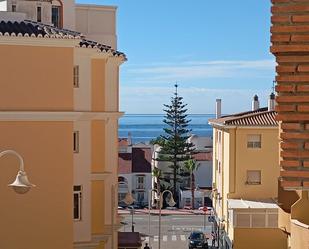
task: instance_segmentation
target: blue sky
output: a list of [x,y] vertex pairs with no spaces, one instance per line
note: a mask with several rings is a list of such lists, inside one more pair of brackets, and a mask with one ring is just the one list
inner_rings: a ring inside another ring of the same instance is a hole
[[226,0],[220,1],[200,0],[78,0],[79,3],[92,3],[118,6],[117,22],[118,44],[118,49],[127,54],[128,60],[121,68],[120,88],[121,110],[127,113],[162,113],[162,107],[164,103],[168,103],[173,92],[173,83],[178,82],[180,86],[179,92],[184,98],[190,113],[214,113],[215,98],[222,98],[222,108],[224,113],[230,113],[249,109],[253,95],[258,94],[261,101],[261,106],[265,106],[271,90],[275,66],[274,57],[269,53],[270,39],[270,0]]

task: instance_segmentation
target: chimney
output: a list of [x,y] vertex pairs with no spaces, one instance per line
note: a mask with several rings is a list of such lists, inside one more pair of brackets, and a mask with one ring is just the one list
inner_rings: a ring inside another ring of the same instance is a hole
[[275,109],[275,94],[273,93],[271,93],[269,97],[268,104],[268,111],[274,111]]
[[128,146],[131,146],[132,144],[132,136],[131,132],[128,132]]
[[221,99],[216,99],[216,119],[217,119],[221,117]]
[[259,100],[257,95],[256,94],[253,98],[252,105],[252,111],[254,111],[258,109],[259,109]]

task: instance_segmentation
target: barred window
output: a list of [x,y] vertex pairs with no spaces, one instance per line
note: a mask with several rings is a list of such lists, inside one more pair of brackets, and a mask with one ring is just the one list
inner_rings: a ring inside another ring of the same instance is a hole
[[261,135],[255,134],[251,134],[247,136],[247,148],[261,148]]

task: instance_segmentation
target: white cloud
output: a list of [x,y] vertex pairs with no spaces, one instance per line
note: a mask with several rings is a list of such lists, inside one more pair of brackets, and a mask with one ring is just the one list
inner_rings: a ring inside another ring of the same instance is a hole
[[[223,113],[231,113],[241,111],[246,111],[250,109],[252,97],[256,94],[260,97],[261,106],[266,106],[269,93],[267,90],[243,89],[214,89],[190,87],[188,88],[180,88],[179,91],[180,95],[184,98],[184,102],[188,104],[189,113],[214,113],[215,99],[218,98],[222,98],[223,108]],[[121,110],[122,110],[128,113],[162,113],[163,105],[169,102],[174,90],[172,87],[121,87]]]
[[163,62],[161,63],[152,63],[148,65],[135,65],[132,67],[128,66],[126,69],[126,76],[124,80],[134,83],[156,83],[195,80],[199,80],[211,78],[233,78],[237,79],[242,78],[267,78],[274,73],[275,61],[273,60],[250,60],[246,61],[242,60],[220,60],[216,61],[186,61],[178,63]]

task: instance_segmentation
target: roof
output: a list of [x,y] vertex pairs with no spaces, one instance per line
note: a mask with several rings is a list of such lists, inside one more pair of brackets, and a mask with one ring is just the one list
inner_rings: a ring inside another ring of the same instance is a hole
[[118,153],[118,160],[119,174],[127,174],[132,172],[132,154],[130,153]]
[[194,153],[193,158],[197,161],[212,161],[212,152],[199,152],[195,154]]
[[119,138],[118,141],[118,146],[123,146],[127,147],[129,145],[128,140],[127,138]]
[[121,57],[126,61],[126,57],[124,53],[118,51],[113,49],[109,46],[93,41],[88,40],[79,32],[74,31],[65,29],[58,28],[53,26],[37,22],[26,20],[20,22],[16,21],[12,22],[13,21],[3,21],[3,19],[0,23],[0,37],[2,36],[23,37],[44,38],[70,39],[81,39],[79,46],[83,48],[94,48],[99,50],[97,51],[108,53],[112,55],[117,57]]
[[142,246],[141,238],[140,233],[136,232],[118,232],[118,245],[119,249],[121,247],[127,248],[125,247],[136,247],[138,248]]
[[140,173],[151,173],[151,165],[152,155],[151,148],[145,148],[133,147],[132,149],[132,153],[124,153],[120,152],[118,153],[119,169],[119,174]]
[[268,110],[267,106],[266,108],[262,108],[252,111],[239,113],[225,116],[220,117],[222,118],[214,119],[209,119],[209,123],[214,125],[235,126],[278,126],[278,122],[275,118],[277,114],[275,111],[268,111]]
[[132,172],[139,173],[151,173],[151,167],[152,155],[151,148],[143,148],[133,147],[132,150]]
[[252,200],[234,199],[229,199],[228,202],[228,208],[231,209],[277,209],[278,207],[274,200],[269,199],[267,200]]

